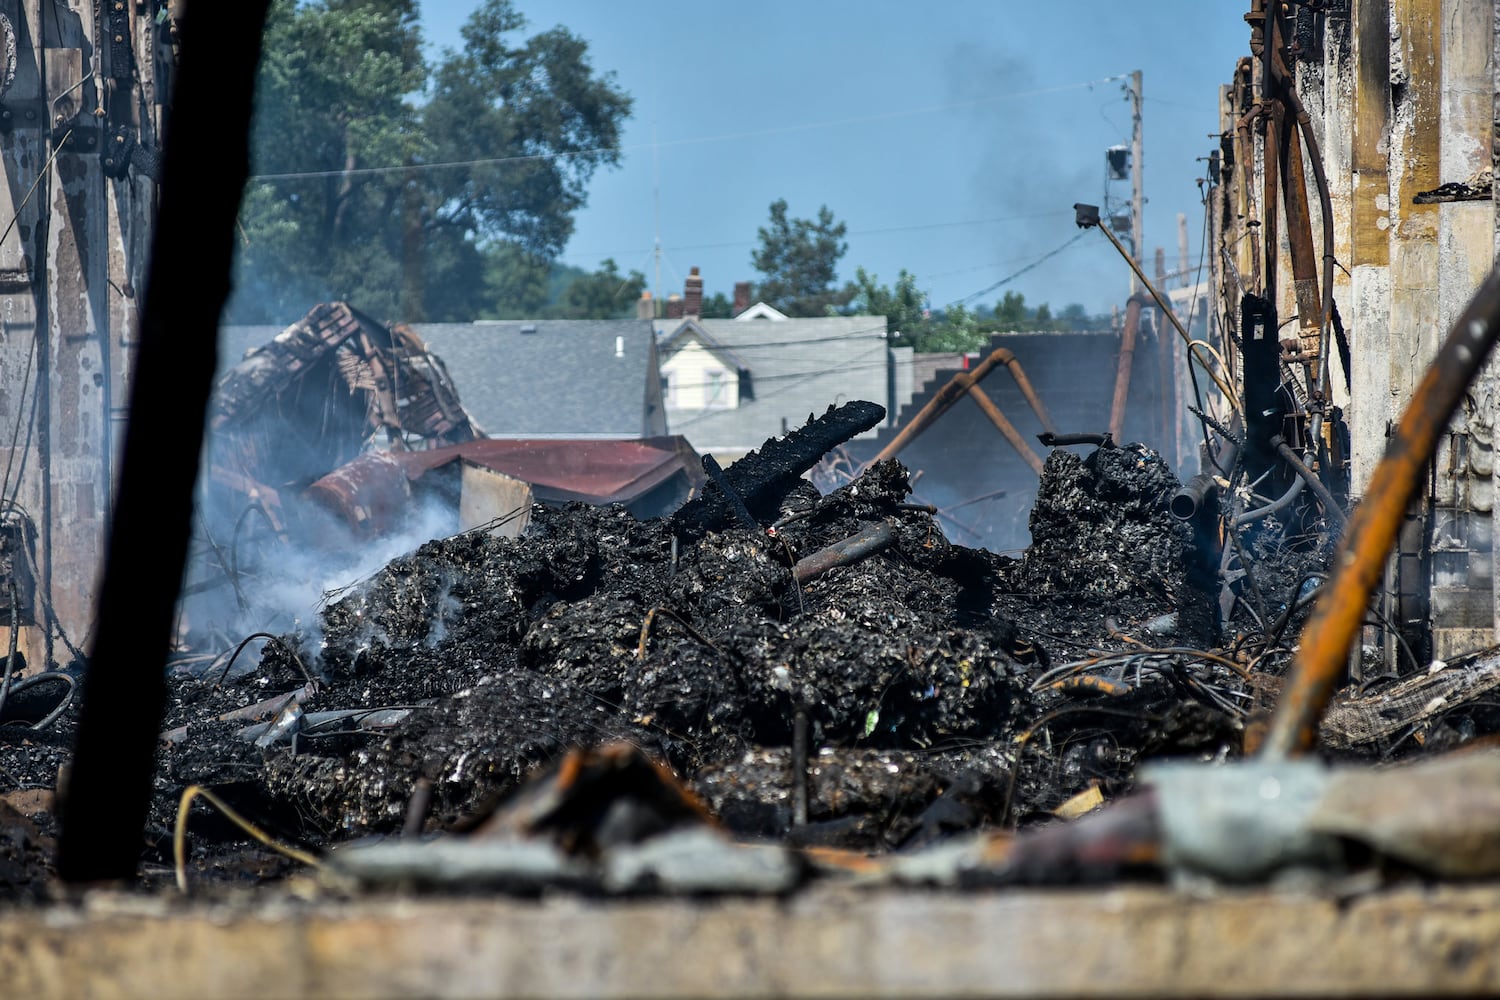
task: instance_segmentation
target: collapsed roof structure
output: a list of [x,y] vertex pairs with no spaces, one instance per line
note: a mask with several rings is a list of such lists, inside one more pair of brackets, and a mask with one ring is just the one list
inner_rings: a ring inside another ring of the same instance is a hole
[[645,517],[674,510],[704,478],[697,456],[681,438],[660,437],[630,440],[486,438],[472,419],[443,360],[407,325],[382,323],[343,302],[323,303],[264,343],[252,347],[219,377],[211,403],[206,467],[200,495],[196,556],[189,570],[184,623],[190,628],[237,619],[255,631],[290,625],[292,619],[263,606],[261,616],[244,617],[265,587],[280,588],[288,551],[321,553],[330,581],[336,565],[353,572],[348,552],[373,541],[396,539],[396,547],[381,549],[388,556],[430,537],[486,525],[513,536],[526,526],[533,501],[619,503]]

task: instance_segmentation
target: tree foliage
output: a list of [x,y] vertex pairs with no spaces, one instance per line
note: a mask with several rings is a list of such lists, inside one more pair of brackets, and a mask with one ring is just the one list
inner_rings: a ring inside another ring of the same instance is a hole
[[789,316],[801,317],[831,315],[846,307],[857,292],[853,285],[837,286],[837,264],[847,251],[845,223],[836,221],[826,205],[820,207],[816,220],[789,218],[786,199],[779,199],[771,204],[769,225],[758,229],[759,247],[752,252],[752,266],[765,277],[757,289],[758,298]]
[[895,286],[886,286],[862,267],[856,270],[856,294],[850,306],[851,314],[886,316],[888,330],[897,344],[909,346],[922,353],[968,352],[985,349],[994,332],[1108,329],[1109,317],[1089,317],[1081,305],[1071,303],[1055,317],[1046,303],[1033,308],[1027,307],[1022,292],[1007,292],[994,307],[971,310],[960,302],[935,311],[929,308],[927,294],[917,286],[915,277],[904,269],[899,272]]
[[493,311],[494,296],[503,292],[514,301],[536,302],[537,282],[567,241],[595,170],[617,164],[620,131],[631,105],[610,74],[595,73],[584,42],[561,27],[525,37],[527,23],[508,0],[484,0],[462,28],[463,50],[447,50],[430,66],[423,55],[416,0],[274,0],[266,28],[253,137],[254,174],[242,208],[243,240],[230,315],[239,322],[289,321],[320,299],[345,298],[378,315],[407,320],[472,319]]
[[646,277],[637,270],[622,276],[614,259],[605,259],[597,272],[577,274],[561,290],[555,306],[543,311],[541,315],[567,319],[626,318],[635,315],[636,303],[646,285]]
[[926,294],[917,288],[915,276],[904,269],[899,271],[895,285],[888,287],[880,284],[878,277],[859,267],[856,271],[856,294],[850,308],[855,315],[886,316],[888,333],[899,335],[900,342],[910,343],[931,325],[926,312]]

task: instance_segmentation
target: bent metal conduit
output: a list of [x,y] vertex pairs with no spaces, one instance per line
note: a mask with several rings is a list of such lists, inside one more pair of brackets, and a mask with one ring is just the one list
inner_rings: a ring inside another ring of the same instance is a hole
[[1431,461],[1450,416],[1486,360],[1500,334],[1500,269],[1492,270],[1453,327],[1411,399],[1367,485],[1364,498],[1350,518],[1334,562],[1334,572],[1303,629],[1300,645],[1261,752],[1266,757],[1285,757],[1303,752],[1315,745],[1318,724],[1344,668],[1350,643],[1359,629],[1406,510],[1425,479],[1424,470]]
[[1017,452],[1039,477],[1043,473],[1044,461],[1035,451],[1024,437],[998,406],[979,385],[971,385],[968,390],[968,394]]
[[1040,474],[1042,464],[1041,460],[988,396],[979,389],[979,383],[998,365],[1005,366],[1046,432],[1055,435],[1056,429],[1047,410],[1026,376],[1013,352],[1005,348],[998,348],[972,369],[957,373],[866,466],[894,457],[934,423],[966,394],[971,396],[1027,463]]

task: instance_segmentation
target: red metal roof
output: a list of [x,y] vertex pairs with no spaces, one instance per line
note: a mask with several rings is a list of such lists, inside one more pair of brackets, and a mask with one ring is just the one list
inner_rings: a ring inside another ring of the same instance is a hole
[[701,466],[698,456],[682,437],[659,437],[641,440],[483,439],[426,451],[392,454],[392,458],[405,469],[410,480],[460,458],[531,484],[538,500],[577,500],[595,503],[628,503],[681,471],[694,483],[702,480]]
[[376,535],[389,531],[399,522],[410,495],[406,483],[459,460],[465,460],[530,484],[538,501],[630,504],[680,472],[694,486],[703,480],[700,458],[683,437],[673,436],[640,440],[484,439],[423,451],[366,453],[309,486],[305,495],[337,512],[356,530]]

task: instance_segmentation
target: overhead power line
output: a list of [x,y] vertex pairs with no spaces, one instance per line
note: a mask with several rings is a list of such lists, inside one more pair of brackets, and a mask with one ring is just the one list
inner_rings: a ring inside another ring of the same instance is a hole
[[[845,236],[865,236],[992,224],[1048,218],[1073,217],[1072,210],[1028,213],[1007,216],[942,222],[922,223],[898,226],[848,230]],[[613,251],[569,252],[561,255],[561,259],[601,259],[652,253],[651,248],[636,248]],[[676,252],[719,249],[758,245],[759,240],[739,240],[704,244],[681,245],[662,248]]]
[[1027,265],[986,287],[976,292],[955,301],[950,305],[963,305],[980,298],[996,290],[1039,266],[1046,261],[1063,252],[1083,238],[1087,234],[1087,230],[1082,230],[1060,246],[1042,255]]
[[875,123],[897,119],[1087,88],[1121,79],[1123,74],[1052,87],[1020,91],[961,102],[825,121],[624,146],[603,146],[553,153],[484,157],[436,162],[323,170],[311,170],[253,174],[249,179],[253,181],[289,180],[418,172],[464,167],[565,159],[640,150],[692,145],[789,134],[858,124]]

